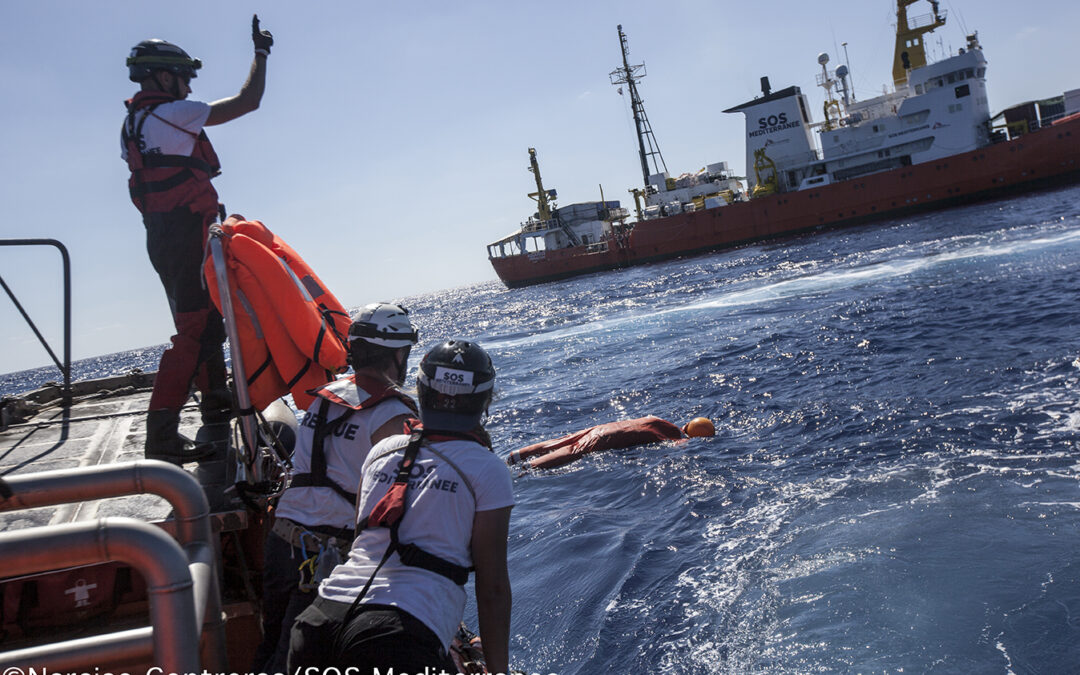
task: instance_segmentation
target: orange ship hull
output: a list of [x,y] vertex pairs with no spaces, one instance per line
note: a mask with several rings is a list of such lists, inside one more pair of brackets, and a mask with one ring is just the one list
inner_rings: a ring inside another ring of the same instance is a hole
[[504,285],[513,288],[745,244],[766,239],[876,221],[1080,181],[1080,113],[1023,136],[940,160],[881,172],[815,188],[772,195],[727,206],[638,222],[624,244],[610,238],[606,250],[589,251],[579,246],[489,259]]

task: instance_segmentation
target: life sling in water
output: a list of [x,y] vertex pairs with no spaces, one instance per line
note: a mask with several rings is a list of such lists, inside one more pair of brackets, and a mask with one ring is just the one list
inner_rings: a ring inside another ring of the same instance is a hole
[[[335,374],[346,370],[348,353],[344,338],[350,325],[348,313],[312,270],[293,249],[258,221],[244,221],[231,217],[222,225],[224,258],[229,276],[239,344],[230,346],[242,353],[252,406],[259,411],[291,391],[297,408],[306,409],[315,399],[307,392],[333,380]],[[204,271],[211,297],[220,311],[222,305],[212,259],[208,255]]]

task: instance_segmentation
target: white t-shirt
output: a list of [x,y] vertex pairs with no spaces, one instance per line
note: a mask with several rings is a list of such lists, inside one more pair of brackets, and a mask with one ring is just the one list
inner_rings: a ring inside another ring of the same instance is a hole
[[[356,491],[360,485],[363,465],[371,448],[371,434],[392,418],[401,415],[414,416],[413,412],[402,401],[390,397],[372,408],[355,411],[324,440],[324,449],[328,477],[347,491]],[[355,526],[356,516],[355,505],[347,502],[331,487],[290,487],[281,495],[274,515],[308,526],[322,526],[351,529]],[[299,424],[295,448],[292,458],[294,474],[310,472],[316,414],[323,399],[317,397]],[[350,409],[331,402],[327,414],[328,424]]]
[[[158,153],[168,155],[191,156],[197,136],[204,127],[210,113],[210,105],[204,102],[188,100],[178,100],[158,105],[142,126],[142,137],[145,143],[144,153]],[[134,128],[138,129],[140,122],[147,117],[149,108],[142,108],[134,114]],[[127,160],[127,149],[121,139],[122,159]]]
[[[504,461],[479,443],[463,440],[449,440],[421,446],[413,472],[418,478],[410,483],[407,493],[407,508],[399,529],[399,539],[404,544],[414,544],[427,552],[464,567],[472,567],[471,548],[473,518],[476,512],[499,509],[515,505],[511,475]],[[464,588],[445,577],[429,570],[403,565],[395,552],[378,573],[362,603],[398,606],[430,627],[447,648],[462,618],[466,599]],[[377,527],[362,531],[354,542],[348,560],[336,568],[319,588],[321,597],[351,604],[371,576],[389,545],[389,528]],[[359,503],[360,520],[364,520],[393,483],[409,439],[406,434],[383,439],[372,450],[365,463]]]

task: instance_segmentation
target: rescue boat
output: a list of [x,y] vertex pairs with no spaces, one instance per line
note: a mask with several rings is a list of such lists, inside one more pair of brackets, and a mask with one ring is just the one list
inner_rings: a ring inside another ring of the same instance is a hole
[[[230,424],[201,426],[197,404],[182,410],[181,431],[217,447],[213,455],[184,469],[159,461],[144,461],[145,419],[155,374],[138,372],[97,380],[70,382],[70,339],[65,339],[64,362],[57,361],[65,382],[0,401],[0,669],[9,675],[40,673],[224,673],[249,671],[261,636],[261,578],[269,501],[281,493],[291,476],[287,462],[297,425],[295,414],[276,397],[266,407],[264,398],[289,392],[282,374],[309,360],[311,377],[328,381],[344,363],[344,348],[334,335],[347,335],[348,315],[299,256],[259,222],[234,219],[211,229],[207,278],[224,315],[231,345],[239,417]],[[461,673],[486,673],[479,639],[462,626],[449,651]],[[272,355],[271,380],[248,376],[238,364],[246,360],[258,368],[266,354]],[[7,245],[58,244],[69,276],[67,249],[54,240],[0,240]],[[284,366],[278,342],[292,342],[289,365]],[[276,313],[258,304],[271,298],[284,309]],[[267,327],[280,321],[282,332],[275,338]],[[294,399],[306,380],[295,378]],[[67,296],[65,325],[70,325],[70,300]]]
[[555,191],[543,191],[533,149],[529,150],[537,180],[540,209],[512,234],[487,245],[489,261],[504,284],[512,288],[830,228],[845,227],[1080,181],[1080,88],[990,114],[986,85],[987,61],[977,33],[967,34],[963,48],[933,63],[925,51],[925,36],[946,24],[946,12],[933,0],[928,14],[909,17],[907,8],[920,0],[897,0],[892,91],[866,100],[855,100],[846,64],[833,69],[828,54],[819,54],[817,83],[824,91],[823,120],[814,122],[809,98],[795,85],[774,92],[767,77],[761,77],[761,96],[724,111],[745,115],[747,183],[736,177],[725,162],[714,162],[698,172],[669,175],[637,90],[643,66],[629,64],[626,34],[618,26],[623,65],[612,73],[612,83],[627,87],[636,125],[643,184],[633,190],[636,219],[628,223],[628,212],[616,201],[554,207]]

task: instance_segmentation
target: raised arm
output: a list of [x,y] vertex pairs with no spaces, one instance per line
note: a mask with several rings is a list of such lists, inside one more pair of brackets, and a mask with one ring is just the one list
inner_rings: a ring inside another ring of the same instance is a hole
[[255,54],[248,78],[237,95],[216,101],[212,103],[206,126],[214,126],[233,120],[258,108],[265,89],[266,65],[273,39],[270,31],[260,30],[258,16],[254,15],[252,25],[252,37],[255,48]]
[[475,583],[480,635],[488,671],[494,673],[509,673],[509,633],[512,599],[511,589],[507,567],[507,543],[511,506],[499,509],[477,512],[474,517],[471,551],[476,573]]

